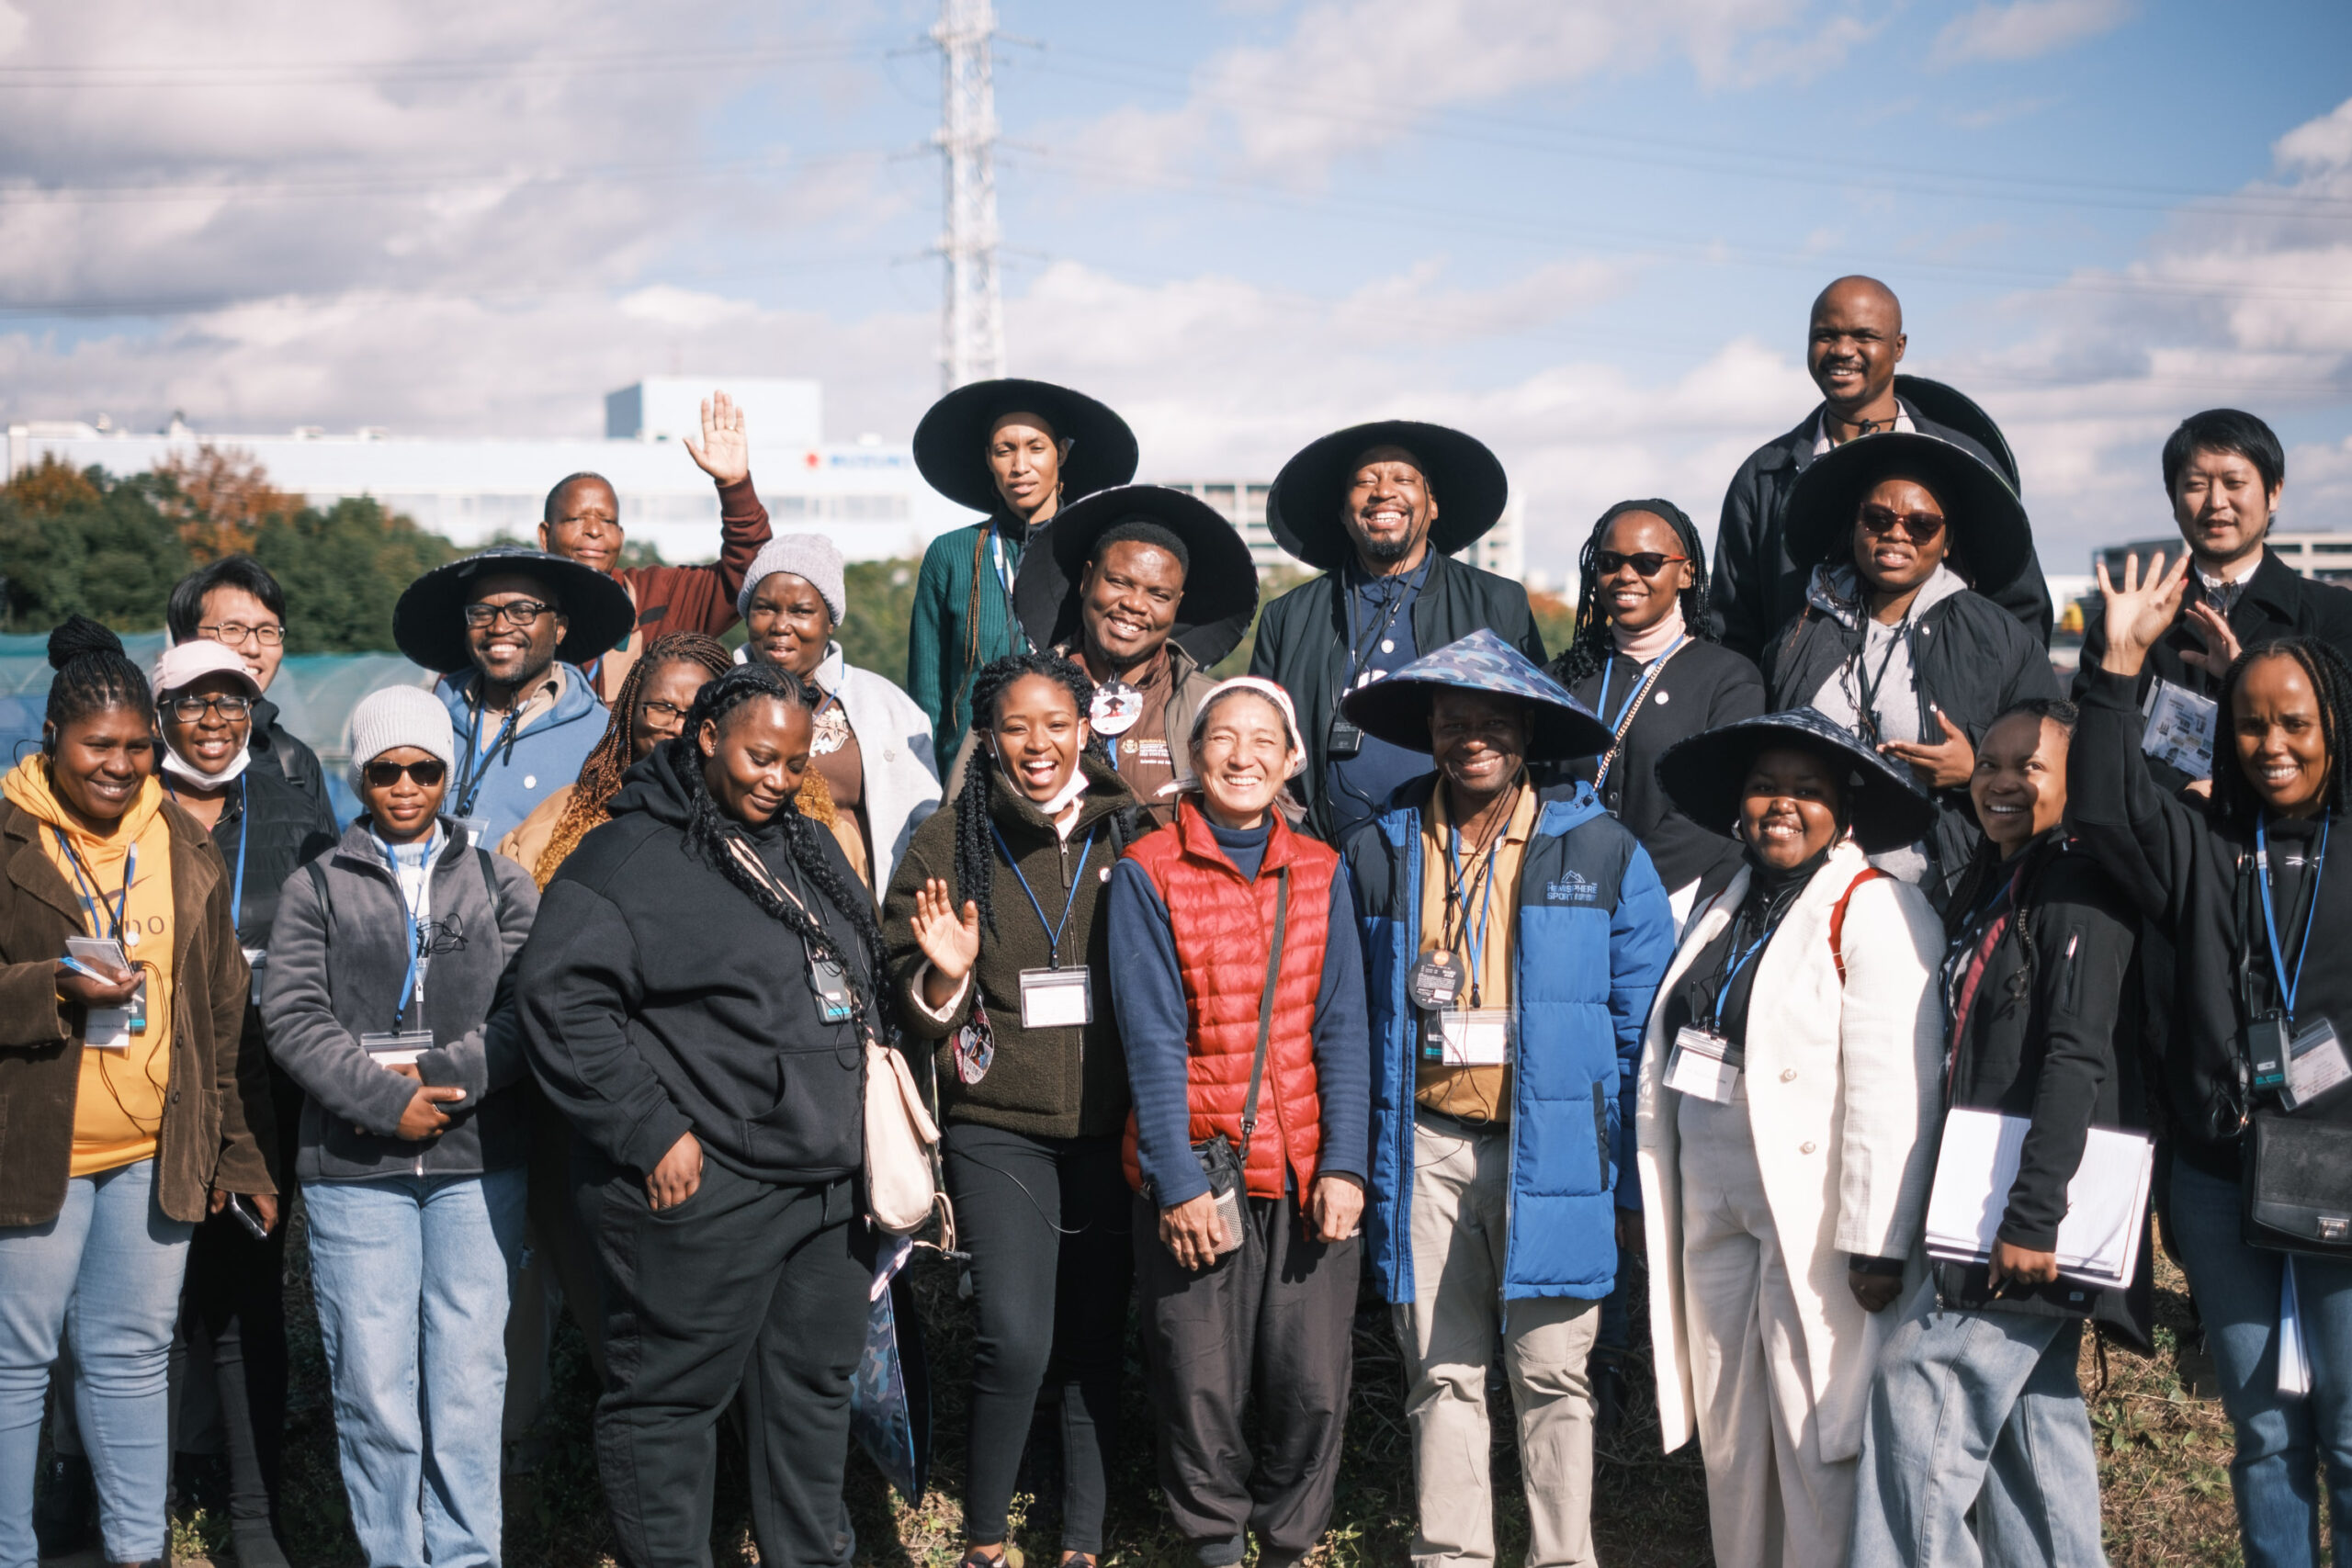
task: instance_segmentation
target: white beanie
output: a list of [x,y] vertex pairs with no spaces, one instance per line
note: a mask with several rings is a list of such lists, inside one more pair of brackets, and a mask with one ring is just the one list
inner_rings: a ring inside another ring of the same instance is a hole
[[776,536],[760,549],[747,572],[737,601],[738,615],[748,620],[749,607],[755,590],[768,576],[786,571],[801,577],[816,588],[829,609],[836,628],[846,622],[844,560],[837,545],[829,536],[804,532]]
[[355,791],[360,787],[366,767],[388,750],[410,747],[424,750],[452,769],[455,765],[454,732],[447,709],[435,694],[420,686],[398,685],[372,692],[356,705],[350,718],[352,775]]

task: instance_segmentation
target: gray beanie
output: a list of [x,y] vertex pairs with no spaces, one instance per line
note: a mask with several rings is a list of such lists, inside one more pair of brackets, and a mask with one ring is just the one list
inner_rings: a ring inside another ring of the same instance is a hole
[[804,533],[777,536],[761,548],[747,572],[737,603],[739,615],[747,619],[752,594],[763,579],[781,571],[800,576],[817,589],[828,607],[837,629],[846,619],[844,565],[841,550],[830,536]]
[[401,685],[379,689],[365,697],[355,708],[350,718],[352,783],[357,791],[367,766],[388,750],[415,747],[440,760],[447,767],[455,768],[454,732],[447,708],[435,694],[420,686]]

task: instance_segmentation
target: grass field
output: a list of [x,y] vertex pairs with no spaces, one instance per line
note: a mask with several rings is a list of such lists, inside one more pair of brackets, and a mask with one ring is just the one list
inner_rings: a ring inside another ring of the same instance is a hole
[[[2150,1359],[2086,1347],[2081,1371],[2100,1449],[2108,1551],[2118,1568],[2239,1563],[2226,1467],[2232,1448],[2176,1268],[2158,1260],[2158,1355]],[[859,1539],[858,1562],[884,1568],[948,1568],[960,1544],[963,1388],[970,1348],[968,1308],[956,1300],[954,1273],[933,1265],[917,1277],[940,1398],[931,1495],[919,1508],[896,1498],[862,1454],[853,1453],[849,1495]],[[1368,1305],[1356,1321],[1356,1389],[1331,1535],[1319,1561],[1333,1565],[1403,1563],[1411,1532],[1412,1491],[1398,1360],[1385,1311]],[[1611,1568],[1692,1568],[1711,1562],[1703,1479],[1694,1446],[1662,1457],[1643,1354],[1635,1354],[1634,1409],[1597,1465],[1595,1516],[1600,1560]],[[550,1451],[535,1475],[508,1487],[505,1560],[515,1568],[594,1568],[611,1561],[588,1433],[594,1393],[577,1335],[567,1321],[557,1340],[554,1393],[545,1419]],[[288,1553],[301,1568],[343,1568],[361,1562],[343,1504],[324,1375],[298,1231],[289,1252],[289,1304],[296,1335],[286,1528]],[[1168,1527],[1152,1476],[1148,1414],[1131,1340],[1125,1439],[1113,1485],[1109,1562],[1129,1568],[1188,1568],[1193,1558]],[[1052,1422],[1040,1419],[1025,1480],[1019,1540],[1031,1562],[1047,1568],[1057,1557]],[[734,1568],[759,1561],[750,1543],[740,1448],[722,1437],[713,1542],[716,1562]],[[1504,1564],[1519,1563],[1527,1536],[1504,1394],[1498,1393],[1495,1474]],[[175,1537],[182,1563],[226,1553],[226,1526],[201,1512],[181,1515]]]

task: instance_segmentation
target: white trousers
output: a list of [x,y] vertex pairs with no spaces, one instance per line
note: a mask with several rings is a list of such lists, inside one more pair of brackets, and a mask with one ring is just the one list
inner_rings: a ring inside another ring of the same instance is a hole
[[1706,1471],[1716,1568],[1842,1568],[1847,1560],[1857,1479],[1855,1461],[1822,1462],[1819,1454],[1807,1354],[1788,1261],[1781,1250],[1757,1163],[1743,1079],[1732,1103],[1722,1105],[1679,1094],[1684,1290],[1697,1426]]

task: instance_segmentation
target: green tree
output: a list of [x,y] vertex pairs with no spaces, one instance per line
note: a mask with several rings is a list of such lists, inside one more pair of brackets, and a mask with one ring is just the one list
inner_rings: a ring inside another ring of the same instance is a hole
[[918,562],[908,558],[846,562],[845,583],[848,616],[837,634],[846,663],[880,674],[901,685],[906,678],[908,637],[912,619],[913,588]]
[[193,564],[177,524],[164,508],[177,494],[170,480],[146,473],[118,479],[96,466],[77,474],[52,457],[0,488],[0,615],[9,631],[42,632],[74,614],[86,615],[123,632],[159,629],[170,588]]
[[295,653],[393,651],[392,611],[400,593],[421,574],[460,553],[446,539],[422,530],[403,515],[388,514],[373,498],[345,499],[326,511],[308,506],[291,516],[268,517],[255,529],[253,554],[282,583],[288,604],[288,649]]

